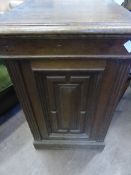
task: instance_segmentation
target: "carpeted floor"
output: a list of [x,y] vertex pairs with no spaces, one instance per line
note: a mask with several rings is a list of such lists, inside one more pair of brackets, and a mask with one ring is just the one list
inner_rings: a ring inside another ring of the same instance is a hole
[[131,175],[131,88],[128,88],[115,113],[108,133],[105,141],[106,145],[103,151],[91,150],[38,150],[40,151],[35,150],[32,144],[33,140],[29,129],[23,113],[21,110],[18,112],[10,119],[0,126],[0,175]]

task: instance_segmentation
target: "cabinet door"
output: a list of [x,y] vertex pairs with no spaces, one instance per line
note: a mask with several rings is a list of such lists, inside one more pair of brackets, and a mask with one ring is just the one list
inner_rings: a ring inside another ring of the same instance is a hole
[[56,72],[44,71],[34,71],[34,75],[41,103],[43,107],[46,118],[46,122],[49,134],[49,138],[65,138],[69,139],[76,138],[89,138],[89,134],[90,134],[93,117],[97,101],[97,97],[99,89],[101,82],[102,72],[87,72],[89,71],[83,72]]

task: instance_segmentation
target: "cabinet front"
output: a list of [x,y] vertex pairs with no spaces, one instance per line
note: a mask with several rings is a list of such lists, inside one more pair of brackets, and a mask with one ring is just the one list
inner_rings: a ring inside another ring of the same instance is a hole
[[56,61],[55,63],[50,61],[46,62],[42,62],[32,61],[32,69],[40,101],[44,114],[47,128],[48,132],[48,139],[89,139],[90,135],[93,118],[94,113],[97,102],[99,89],[101,84],[102,78],[102,73],[104,69],[104,65],[102,61],[94,66],[94,62],[89,61],[83,62],[81,60],[81,65],[77,61],[72,64],[71,61],[65,64],[61,61]]
[[41,37],[37,38],[33,37],[24,37],[1,39],[1,54],[7,58],[6,64],[10,74],[30,128],[34,138],[34,144],[36,148],[42,147],[47,148],[51,147],[55,148],[100,147],[104,145],[103,142],[109,127],[112,117],[112,115],[119,100],[128,77],[130,65],[129,55],[123,45],[129,38],[117,37],[100,36],[80,38],[76,38],[72,37],[68,39],[65,38],[53,39]]

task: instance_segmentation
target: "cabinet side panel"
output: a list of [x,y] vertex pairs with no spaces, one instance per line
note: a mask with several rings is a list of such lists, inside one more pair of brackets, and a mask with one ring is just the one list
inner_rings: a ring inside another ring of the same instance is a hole
[[31,103],[30,99],[28,95],[27,88],[24,82],[24,81],[19,64],[19,62],[17,61],[11,60],[13,61],[6,60],[5,62],[10,75],[16,91],[18,97],[25,114],[27,121],[32,133],[35,140],[41,140],[41,136],[38,125],[37,124],[35,116]]
[[47,139],[48,138],[48,134],[45,116],[46,115],[45,110],[44,111],[45,106],[42,106],[40,102],[40,97],[39,99],[38,91],[34,77],[34,75],[31,69],[30,62],[28,61],[23,61],[25,60],[21,61],[20,67],[22,72],[22,73],[25,83],[27,89],[28,95],[31,101],[31,104],[33,108],[36,120],[37,121],[40,132],[43,139]]
[[130,66],[129,62],[125,60],[111,60],[113,61],[108,61],[106,69],[104,73],[103,82],[100,91],[100,93],[94,119],[93,124],[91,136],[91,139],[94,140],[99,141],[103,141],[105,137],[112,118],[113,112],[114,112],[122,91],[126,81],[128,79],[128,75]]

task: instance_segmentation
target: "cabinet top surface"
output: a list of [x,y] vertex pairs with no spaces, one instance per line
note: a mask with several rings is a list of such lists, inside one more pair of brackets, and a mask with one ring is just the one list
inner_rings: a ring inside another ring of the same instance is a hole
[[114,0],[25,0],[24,3],[8,11],[3,14],[0,14],[0,34],[26,34],[59,33],[91,33],[121,34],[125,34],[123,33],[131,34],[131,13],[127,10],[115,3]]

